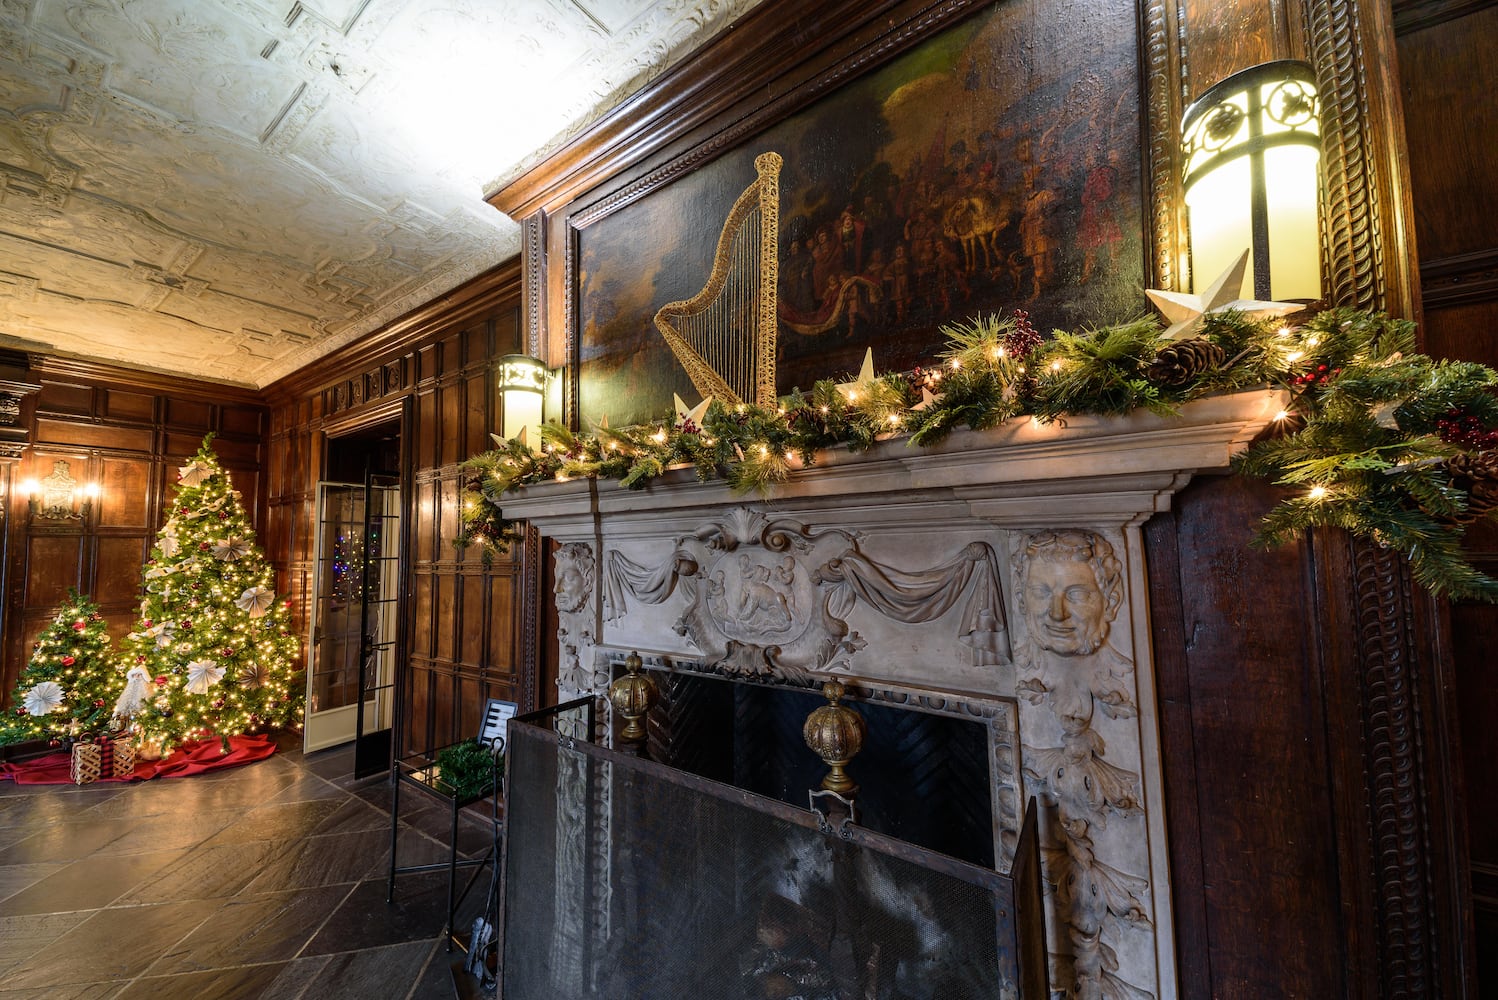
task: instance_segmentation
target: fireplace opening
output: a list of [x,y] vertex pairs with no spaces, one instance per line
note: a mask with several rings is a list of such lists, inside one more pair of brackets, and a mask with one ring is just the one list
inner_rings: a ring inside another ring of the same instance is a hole
[[[846,697],[843,701],[864,717],[868,731],[863,748],[848,770],[859,786],[857,797],[859,823],[866,828],[985,868],[995,867],[994,837],[988,728],[984,723]],[[648,718],[650,758],[678,769],[805,808],[808,790],[818,788],[827,767],[805,744],[801,730],[807,715],[827,701],[816,691],[676,672],[652,671],[661,695]]]

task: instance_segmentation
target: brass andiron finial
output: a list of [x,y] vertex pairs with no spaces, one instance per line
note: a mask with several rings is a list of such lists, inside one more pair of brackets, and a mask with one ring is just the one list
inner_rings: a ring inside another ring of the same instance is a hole
[[804,724],[803,733],[806,744],[824,760],[830,770],[821,783],[821,788],[849,797],[857,793],[858,786],[845,771],[845,767],[861,750],[865,734],[865,723],[862,716],[838,702],[845,692],[845,686],[834,679],[823,683],[822,691],[830,703],[811,711]]
[[646,728],[641,722],[658,698],[658,692],[653,681],[642,672],[643,661],[637,652],[632,651],[625,661],[626,673],[612,682],[609,688],[609,699],[617,713],[625,719],[625,724],[619,734],[620,740],[628,744],[642,743],[646,736]]

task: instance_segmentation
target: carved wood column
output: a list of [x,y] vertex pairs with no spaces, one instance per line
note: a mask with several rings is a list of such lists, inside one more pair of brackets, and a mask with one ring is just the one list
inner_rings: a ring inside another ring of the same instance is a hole
[[[1322,534],[1313,545],[1328,587],[1347,596],[1332,603],[1331,628],[1352,633],[1352,645],[1327,661],[1333,685],[1355,696],[1342,706],[1344,738],[1360,741],[1364,815],[1347,814],[1362,829],[1348,829],[1349,845],[1367,851],[1366,865],[1356,855],[1343,857],[1343,876],[1373,875],[1359,886],[1361,908],[1375,914],[1375,934],[1366,947],[1376,952],[1377,996],[1417,997],[1466,996],[1468,933],[1464,845],[1460,844],[1455,766],[1448,756],[1441,693],[1447,686],[1445,609],[1412,583],[1400,554],[1338,534]],[[1305,0],[1309,53],[1317,73],[1323,109],[1324,285],[1328,302],[1420,318],[1417,261],[1392,26],[1388,5],[1357,0]]]

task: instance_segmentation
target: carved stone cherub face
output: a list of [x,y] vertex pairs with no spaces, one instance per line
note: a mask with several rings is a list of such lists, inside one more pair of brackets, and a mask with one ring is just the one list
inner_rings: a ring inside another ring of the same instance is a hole
[[1022,584],[1022,600],[1029,637],[1041,649],[1063,656],[1087,655],[1098,651],[1106,638],[1122,597],[1117,564],[1108,542],[1089,533],[1074,531],[1042,534],[1027,547]]

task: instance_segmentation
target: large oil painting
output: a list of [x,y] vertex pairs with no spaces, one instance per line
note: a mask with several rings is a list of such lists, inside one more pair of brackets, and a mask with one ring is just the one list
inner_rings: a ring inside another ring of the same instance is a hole
[[1133,5],[1078,3],[1062,17],[1051,2],[1043,19],[1029,2],[1000,2],[940,33],[708,164],[578,231],[577,267],[579,406],[585,424],[606,417],[615,427],[669,414],[673,392],[694,401],[692,384],[651,321],[659,306],[694,295],[707,281],[717,240],[732,201],[755,179],[754,156],[772,150],[782,155],[778,303],[778,392],[853,372],[870,346],[881,372],[931,364],[945,342],[940,326],[981,314],[1025,309],[1040,330],[1119,320],[1141,312],[1144,263],[1137,27]]

